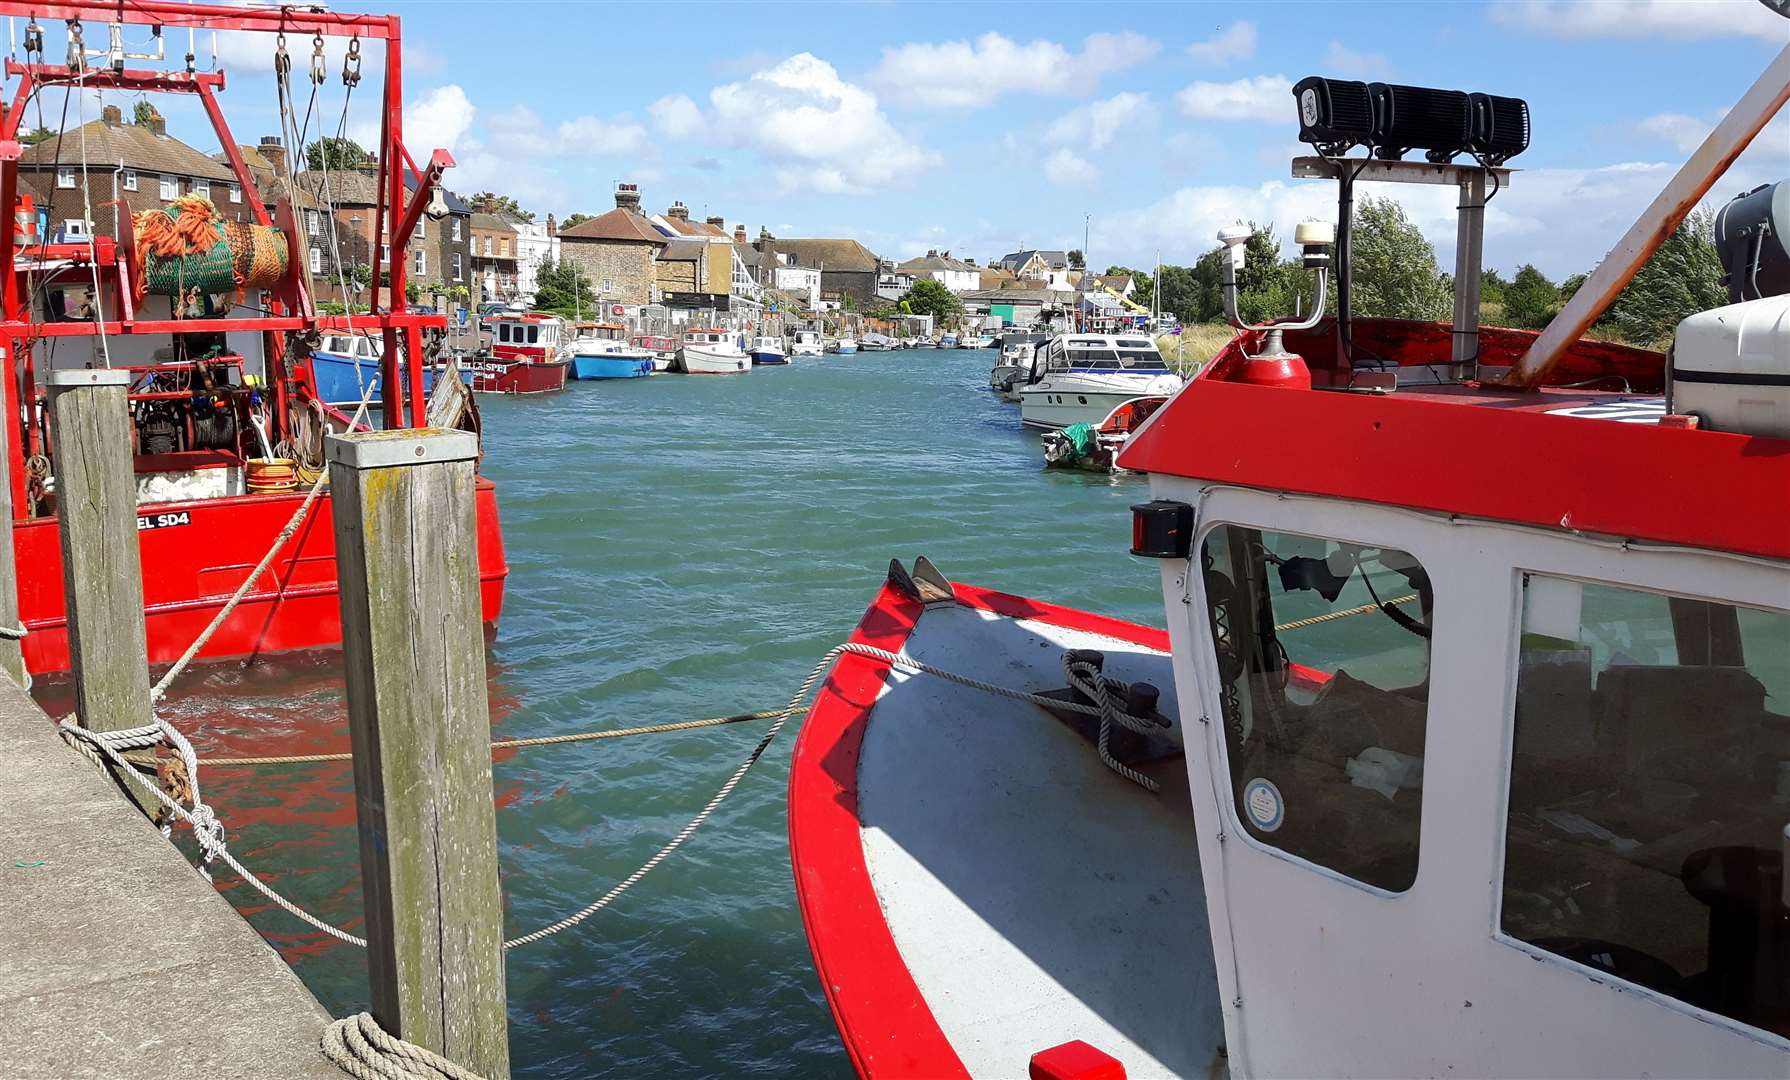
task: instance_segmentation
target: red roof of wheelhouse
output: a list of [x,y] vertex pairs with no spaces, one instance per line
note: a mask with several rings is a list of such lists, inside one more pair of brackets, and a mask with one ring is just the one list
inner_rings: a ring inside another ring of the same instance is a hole
[[[1314,379],[1312,391],[1250,385],[1237,380],[1245,360],[1240,342],[1259,350],[1262,334],[1250,331],[1233,342],[1129,441],[1119,461],[1126,468],[1265,490],[1296,492],[1613,537],[1790,559],[1790,440],[1583,417],[1561,411],[1628,402],[1660,393],[1665,359],[1657,353],[1599,342],[1578,342],[1542,389],[1522,392],[1473,383],[1401,388],[1390,394],[1338,392],[1349,372],[1338,360],[1329,321],[1309,332],[1285,334],[1285,347],[1305,358]],[[1448,363],[1448,327],[1386,320],[1356,320],[1355,345],[1408,367]],[[1535,336],[1527,331],[1480,329],[1481,362],[1496,368],[1512,364]]]

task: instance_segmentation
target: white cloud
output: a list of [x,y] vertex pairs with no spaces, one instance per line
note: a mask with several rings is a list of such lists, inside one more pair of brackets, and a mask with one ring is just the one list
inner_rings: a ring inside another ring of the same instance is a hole
[[1222,83],[1197,81],[1182,90],[1175,96],[1181,110],[1187,116],[1206,119],[1277,121],[1292,122],[1296,114],[1291,94],[1291,82],[1282,75],[1264,75]]
[[1089,162],[1064,147],[1059,147],[1044,161],[1043,170],[1046,181],[1057,186],[1088,190],[1098,186],[1100,177],[1099,170]]
[[1324,55],[1323,64],[1328,74],[1355,79],[1383,79],[1391,75],[1391,66],[1383,55],[1355,51],[1336,41],[1331,41]]
[[1093,34],[1086,38],[1079,54],[1056,42],[1038,39],[1023,44],[996,32],[985,33],[975,39],[933,43],[912,43],[884,50],[881,62],[866,79],[893,98],[913,106],[936,108],[974,108],[988,106],[1004,94],[1065,95],[1088,91],[1102,76],[1151,58],[1159,46],[1144,35],[1128,32]]
[[1074,109],[1060,117],[1048,127],[1044,137],[1051,142],[1074,145],[1098,152],[1106,149],[1116,141],[1133,139],[1155,119],[1156,109],[1148,94],[1124,92],[1107,99],[1092,102]]
[[487,128],[493,147],[516,157],[556,158],[588,158],[626,156],[643,152],[650,143],[645,128],[625,115],[612,119],[589,116],[575,117],[548,130],[537,114],[525,106],[517,106],[493,117]]
[[1186,50],[1187,55],[1197,63],[1218,66],[1249,59],[1254,56],[1257,44],[1257,32],[1253,22],[1243,21],[1229,26],[1210,39],[1190,44]]
[[1632,37],[1661,36],[1678,40],[1693,37],[1744,35],[1781,44],[1786,39],[1785,20],[1755,0],[1508,0],[1490,5],[1492,19],[1505,25],[1564,38]]
[[1702,118],[1678,113],[1665,113],[1648,117],[1635,123],[1634,128],[1637,133],[1649,138],[1670,144],[1681,153],[1690,153],[1701,143],[1713,127],[1713,123]]
[[685,94],[678,93],[661,98],[650,105],[648,111],[661,133],[672,139],[684,139],[701,132],[704,127],[704,120],[697,104]]
[[462,88],[455,83],[428,91],[405,107],[403,135],[406,144],[420,163],[425,155],[437,147],[455,151],[472,126],[477,110]]
[[[1720,112],[1705,117],[1678,113],[1662,113],[1647,117],[1630,125],[1629,130],[1642,138],[1671,146],[1678,154],[1687,156],[1699,147],[1721,118]],[[1790,111],[1781,110],[1753,140],[1730,170],[1739,172],[1766,172],[1781,175],[1790,170]]]
[[736,141],[749,146],[778,167],[778,176],[786,189],[808,188],[826,193],[857,192],[889,186],[935,164],[939,160],[892,126],[870,91],[841,79],[832,65],[808,53],[800,53],[743,81],[715,87],[710,94],[717,129]]

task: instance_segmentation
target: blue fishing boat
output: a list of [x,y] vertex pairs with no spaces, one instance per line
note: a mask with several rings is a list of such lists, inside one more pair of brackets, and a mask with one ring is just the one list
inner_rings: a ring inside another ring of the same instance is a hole
[[[326,334],[311,355],[311,369],[318,398],[333,406],[351,408],[358,407],[368,387],[372,387],[369,407],[381,407],[382,393],[380,368],[381,344],[369,335]],[[435,371],[424,368],[424,394],[432,391]]]
[[774,336],[760,336],[753,339],[749,354],[754,365],[784,365],[789,363],[789,358],[785,350],[782,338]]
[[571,362],[571,378],[579,380],[591,380],[633,378],[650,375],[656,370],[652,352],[627,342],[624,327],[618,324],[598,323],[594,324],[580,324],[574,329],[577,335],[565,348]]

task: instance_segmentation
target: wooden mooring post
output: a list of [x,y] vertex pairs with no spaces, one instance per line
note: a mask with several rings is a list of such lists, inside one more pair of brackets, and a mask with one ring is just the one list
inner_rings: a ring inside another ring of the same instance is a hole
[[137,488],[133,470],[127,392],[132,375],[121,369],[51,370],[47,378],[50,429],[55,458],[55,480],[70,652],[78,721],[90,730],[111,731],[150,724],[151,713],[141,561],[137,522]]
[[501,889],[498,876],[485,659],[477,563],[474,473],[476,437],[459,431],[401,429],[331,437],[327,444],[334,517],[373,1014],[386,1031],[441,1054],[487,1078],[509,1077]]

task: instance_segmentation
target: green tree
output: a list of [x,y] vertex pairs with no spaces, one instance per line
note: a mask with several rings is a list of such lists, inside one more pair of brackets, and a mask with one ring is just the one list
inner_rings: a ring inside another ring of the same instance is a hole
[[1434,247],[1406,216],[1400,204],[1391,198],[1362,197],[1357,206],[1351,236],[1352,282],[1351,305],[1354,316],[1396,318],[1430,321],[1447,318],[1453,303],[1449,288],[1437,264]]
[[1559,284],[1559,298],[1562,305],[1570,301],[1588,277],[1588,274],[1581,272],[1569,276]]
[[1518,270],[1505,292],[1504,303],[1505,318],[1510,326],[1535,329],[1545,326],[1557,312],[1561,303],[1559,288],[1532,264],[1524,264]]
[[581,311],[588,312],[593,311],[597,302],[589,281],[574,263],[563,260],[557,263],[544,260],[537,274],[535,309],[563,315],[574,315]]
[[1713,242],[1714,213],[1702,207],[1695,208],[1640,269],[1598,323],[1631,343],[1661,348],[1669,342],[1679,322],[1695,312],[1729,304],[1729,294],[1722,282],[1723,270]]
[[306,166],[313,170],[351,170],[365,163],[368,158],[367,151],[354,140],[346,137],[325,136],[306,147]]
[[139,100],[135,105],[133,111],[133,125],[149,128],[154,120],[161,119],[161,115],[148,100]]
[[1482,271],[1481,278],[1480,295],[1482,304],[1486,304],[1502,306],[1505,302],[1509,285],[1495,269]]
[[46,127],[40,126],[21,136],[20,141],[26,145],[34,145],[52,137],[56,134]]
[[932,315],[937,321],[958,315],[963,311],[961,301],[941,282],[928,278],[916,281],[902,298],[911,313],[918,315]]
[[1066,260],[1069,268],[1078,270],[1085,269],[1085,260],[1084,253],[1079,249],[1072,249],[1066,253]]
[[472,206],[481,212],[506,215],[525,222],[533,222],[535,214],[521,208],[514,198],[487,191],[476,194],[470,201]]
[[594,215],[582,213],[573,213],[559,223],[558,228],[563,231],[583,222],[592,219]]

